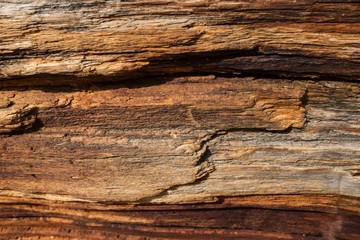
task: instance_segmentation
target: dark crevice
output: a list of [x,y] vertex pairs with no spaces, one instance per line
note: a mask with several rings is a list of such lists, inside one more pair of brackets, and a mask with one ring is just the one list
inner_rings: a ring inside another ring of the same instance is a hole
[[305,122],[303,128],[305,128],[310,121],[308,117],[307,116],[308,107],[309,101],[309,93],[308,95],[309,90],[307,89],[306,89],[303,95],[300,99],[301,102],[300,107],[303,107],[301,108],[305,109]]
[[[119,74],[111,76],[95,75],[83,77],[74,76],[72,73],[68,74],[41,74],[37,75],[13,77],[9,79],[4,79],[0,80],[0,90],[17,90],[22,87],[29,87],[32,89],[49,89],[49,91],[60,91],[53,88],[60,86],[69,88],[66,91],[72,91],[87,90],[91,84],[112,85],[120,84],[127,87],[139,85],[141,87],[145,85],[149,86],[154,84],[157,85],[170,80],[175,77],[180,76],[188,76],[200,74],[205,75],[212,71],[199,68],[205,65],[217,62],[224,59],[239,56],[253,56],[258,55],[258,49],[237,51],[235,50],[210,52],[164,55],[159,57],[147,59],[150,63],[139,69],[131,71],[124,71]],[[159,81],[159,78],[164,78],[165,80]],[[154,79],[157,79],[158,83],[154,83]],[[213,65],[208,68],[214,69]],[[150,82],[145,84],[145,80]],[[182,68],[188,68],[186,71]]]
[[[230,72],[218,72],[208,71],[206,72],[198,71],[188,72],[176,73],[165,75],[157,75],[127,79],[123,80],[118,77],[109,77],[99,76],[97,80],[101,79],[101,81],[95,82],[90,81],[88,78],[81,78],[73,77],[69,78],[69,85],[65,84],[56,86],[57,85],[46,85],[9,87],[0,87],[0,91],[13,91],[40,90],[46,92],[63,92],[94,91],[99,91],[122,88],[128,88],[132,89],[137,88],[142,88],[165,84],[174,80],[175,78],[199,76],[199,77],[212,75],[216,78],[242,78],[265,79],[281,80],[298,81],[311,81],[315,82],[326,81],[347,82],[352,83],[360,83],[359,80],[351,80],[351,79],[332,76],[318,76],[315,78],[311,78],[304,76],[285,76],[284,72],[280,73],[274,72],[267,72],[257,71],[253,72],[249,71],[245,71],[240,73]],[[60,75],[42,75],[37,78],[38,82],[41,82],[41,79],[48,79],[50,78],[57,79],[64,78]]]
[[309,93],[308,89],[306,89],[303,95],[300,99],[301,103],[300,106],[306,109],[307,104],[308,105],[309,100],[308,91]]
[[34,122],[31,125],[27,126],[21,126],[17,128],[13,129],[10,130],[12,131],[6,132],[0,132],[0,136],[3,135],[8,136],[21,135],[36,132],[40,130],[40,129],[44,127],[44,125],[42,121],[38,118],[36,118]]
[[[222,130],[221,132],[229,133],[232,132],[244,132],[267,133],[271,132],[270,133],[284,134],[288,134],[295,130],[294,129],[291,126],[283,130],[273,130],[261,128],[230,128],[226,130]],[[215,137],[219,136],[220,135],[226,135],[224,134],[223,133],[216,136]]]
[[[355,78],[350,78],[345,76],[323,75],[313,75],[309,73],[311,77],[304,75],[300,74],[296,74],[291,72],[287,72],[267,71],[256,70],[252,71],[248,70],[247,71],[235,72],[208,72],[207,74],[201,73],[205,75],[215,75],[216,77],[231,78],[244,78],[249,77],[257,79],[271,79],[278,80],[301,81],[311,81],[318,82],[322,81],[337,82],[360,83],[360,81]],[[197,76],[201,74],[197,74],[192,75]]]
[[[267,78],[294,80],[319,80],[335,81],[358,82],[359,77],[356,72],[358,64],[347,60],[327,59],[304,55],[297,53],[280,54],[271,52],[267,53],[257,45],[253,49],[245,50],[238,50],[216,51],[196,53],[170,54],[148,59],[149,64],[139,69],[130,71],[124,71],[119,74],[112,76],[108,76],[96,75],[84,77],[79,77],[72,75],[46,74],[16,77],[9,79],[4,79],[0,81],[0,90],[19,90],[25,87],[32,89],[40,89],[46,91],[66,92],[71,91],[87,91],[93,84],[105,88],[111,88],[126,87],[133,88],[150,86],[162,84],[178,77],[195,76],[214,75],[218,77],[244,77]],[[337,62],[336,66],[343,63],[350,69],[351,75],[347,75],[342,73],[334,73],[332,67],[333,61]],[[285,63],[289,59],[293,59],[290,64],[299,64],[299,69],[292,71]],[[302,72],[307,65],[313,67],[313,73],[310,68],[306,72]],[[316,70],[318,66],[321,71]],[[262,59],[260,62],[257,57]],[[298,58],[301,62],[297,63]]]
[[207,162],[209,157],[211,156],[211,152],[207,146],[205,151],[201,156],[197,162],[196,161],[195,167],[197,167],[204,163],[205,162]]
[[[311,81],[318,82],[322,81],[337,82],[360,83],[358,78],[352,78],[345,76],[338,76],[322,74],[323,75],[301,74],[297,74],[290,72],[265,71],[257,70],[252,71],[248,70],[239,72],[231,71],[199,71],[185,72],[180,72],[168,74],[157,74],[138,77],[127,77],[123,78],[119,76],[101,76],[81,77],[57,75],[41,75],[21,78],[17,79],[22,82],[30,83],[34,81],[37,85],[23,85],[15,79],[8,80],[14,82],[14,85],[9,85],[5,80],[0,81],[0,91],[13,91],[40,90],[46,92],[64,92],[93,91],[97,91],[122,88],[140,88],[161,85],[170,82],[176,78],[184,77],[203,76],[213,75],[217,78],[243,78],[266,79],[298,81]],[[59,79],[59,85],[55,82]]]

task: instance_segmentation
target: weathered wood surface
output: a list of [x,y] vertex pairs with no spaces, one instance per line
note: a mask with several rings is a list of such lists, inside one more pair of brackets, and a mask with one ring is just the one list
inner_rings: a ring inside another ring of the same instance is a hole
[[[18,0],[0,2],[0,61],[0,77],[4,79],[51,74],[78,76],[115,75],[126,77],[154,74],[168,74],[172,72],[216,71],[224,68],[231,72],[266,71],[284,72],[299,75],[339,75],[352,79],[359,79],[360,39],[360,3],[355,0],[332,1],[328,0],[310,0],[288,1],[281,0],[263,1],[224,1],[214,0],[200,1],[196,0],[184,1],[177,0],[149,1],[140,0],[132,1],[99,0],[53,1]],[[67,79],[42,76],[47,84],[59,84]],[[44,84],[36,78],[30,78],[21,84]],[[2,85],[12,85],[14,81],[2,81]],[[94,81],[98,81],[102,78],[90,78]]]
[[360,219],[359,215],[360,209],[359,201],[350,198],[328,195],[267,195],[265,196],[250,196],[227,198],[222,198],[218,203],[177,205],[107,205],[92,203],[61,202],[46,200],[11,197],[0,197],[0,215],[1,219],[0,238],[4,236],[8,239],[15,239],[21,235],[25,239],[151,239],[291,239],[297,240],[326,239],[358,239],[360,232],[359,223]]
[[100,86],[85,92],[48,92],[41,90],[15,91],[3,91],[12,104],[1,111],[3,115],[1,165],[1,184],[4,190],[46,193],[60,195],[66,199],[71,196],[76,200],[134,202],[162,202],[171,203],[202,201],[212,197],[245,194],[289,194],[308,193],[337,194],[360,197],[359,180],[360,145],[358,117],[360,113],[359,83],[295,81],[276,79],[232,78],[207,77],[175,78],[168,82],[157,85],[143,86],[137,84],[115,85],[106,90]]
[[359,239],[360,152],[360,3],[356,1],[279,1],[87,1],[46,1],[18,0],[0,2],[0,236],[6,239],[20,237],[28,238],[43,237],[91,239],[141,239],[145,238],[206,239]]

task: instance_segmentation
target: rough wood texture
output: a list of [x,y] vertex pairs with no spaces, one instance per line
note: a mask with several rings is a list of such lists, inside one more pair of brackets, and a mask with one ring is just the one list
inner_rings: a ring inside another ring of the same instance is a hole
[[330,195],[269,195],[265,196],[252,196],[229,198],[223,198],[218,203],[204,204],[172,205],[105,205],[94,203],[76,203],[12,197],[1,197],[0,209],[1,225],[0,237],[6,236],[14,239],[19,236],[30,238],[38,235],[42,239],[63,239],[69,237],[73,239],[211,239],[325,239],[358,239],[359,234],[360,208],[359,201],[349,198]]
[[148,86],[134,85],[113,85],[109,90],[98,87],[85,92],[47,92],[42,90],[14,91],[3,92],[12,104],[3,110],[1,167],[1,185],[7,190],[34,193],[58,194],[78,200],[162,202],[168,203],[202,201],[212,197],[244,194],[305,193],[340,194],[360,197],[358,173],[360,155],[358,118],[360,110],[359,87],[358,83],[294,81],[274,79],[232,78],[217,78],[205,77],[177,78],[162,84]]
[[[360,4],[355,0],[334,1],[328,0],[310,0],[288,1],[281,0],[263,1],[228,1],[210,0],[204,1],[192,0],[188,1],[168,0],[154,2],[141,0],[131,1],[99,0],[53,1],[17,0],[2,2],[0,6],[0,21],[1,57],[0,78],[5,79],[19,77],[49,74],[72,75],[72,76],[117,75],[124,77],[174,72],[212,71],[222,69],[239,72],[245,71],[278,71],[299,75],[338,75],[353,79],[359,79],[360,44],[359,31]],[[43,76],[50,84],[59,84],[66,79]],[[36,79],[32,78],[33,84],[43,84]],[[1,84],[12,85],[12,80]],[[96,82],[101,78],[91,78]],[[186,61],[176,63],[178,59]],[[206,59],[207,54],[213,57]],[[197,57],[198,62],[192,60]]]
[[232,239],[359,239],[360,151],[360,3],[356,1],[305,0],[295,1],[156,1],[64,1],[17,0],[0,2],[0,236],[6,239],[21,237],[27,238],[130,239]]

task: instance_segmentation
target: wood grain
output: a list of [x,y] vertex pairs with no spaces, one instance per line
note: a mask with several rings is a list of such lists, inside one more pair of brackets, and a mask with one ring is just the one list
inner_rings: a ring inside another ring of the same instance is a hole
[[4,91],[11,104],[1,110],[2,122],[6,122],[0,139],[2,144],[1,159],[2,170],[1,183],[7,194],[31,193],[57,195],[61,198],[88,201],[148,202],[169,203],[202,201],[219,196],[229,196],[249,194],[286,194],[313,193],[359,196],[359,179],[357,175],[359,163],[359,124],[357,119],[359,106],[359,83],[295,81],[276,79],[232,78],[204,76],[200,77],[181,77],[151,85],[131,84],[96,86],[85,92],[74,91],[52,92],[42,90]]
[[175,0],[145,1],[92,0],[54,1],[17,0],[0,2],[0,239],[269,239],[359,239],[360,155],[360,5],[358,0],[310,0],[232,1],[228,0],[184,1]]
[[43,239],[65,239],[69,238],[74,239],[354,239],[358,239],[360,235],[359,229],[359,201],[355,199],[330,195],[269,195],[267,196],[253,196],[229,198],[221,198],[217,203],[210,203],[179,205],[117,205],[93,203],[75,203],[12,197],[2,197],[0,206],[1,226],[0,237],[8,239],[14,239],[20,236],[26,239],[38,238]]
[[[315,0],[285,1],[281,0],[263,1],[221,1],[217,0],[201,1],[193,0],[189,1],[167,0],[154,2],[145,0],[127,1],[108,0],[104,1],[92,0],[46,2],[17,0],[0,3],[0,36],[1,40],[0,57],[1,63],[0,71],[1,85],[27,85],[29,81],[15,81],[10,78],[29,76],[33,85],[44,84],[44,80],[40,82],[30,76],[42,76],[47,84],[63,84],[75,81],[62,78],[54,78],[45,75],[90,76],[86,81],[104,81],[99,76],[117,76],[122,79],[153,74],[163,74],[200,71],[213,71],[226,67],[229,72],[265,71],[286,72],[298,75],[337,75],[350,79],[359,79],[360,39],[359,11],[360,7],[358,1],[347,0],[341,1]],[[194,57],[202,60],[195,62]]]

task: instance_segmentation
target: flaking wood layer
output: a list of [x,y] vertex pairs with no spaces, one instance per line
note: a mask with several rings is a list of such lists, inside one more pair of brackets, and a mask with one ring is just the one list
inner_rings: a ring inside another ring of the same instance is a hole
[[0,238],[9,239],[25,238],[86,239],[336,239],[359,239],[360,155],[360,70],[360,5],[358,0],[299,0],[243,1],[219,0],[197,1],[164,0],[158,1],[135,0],[125,1],[110,0],[54,1],[16,0],[0,2]]

